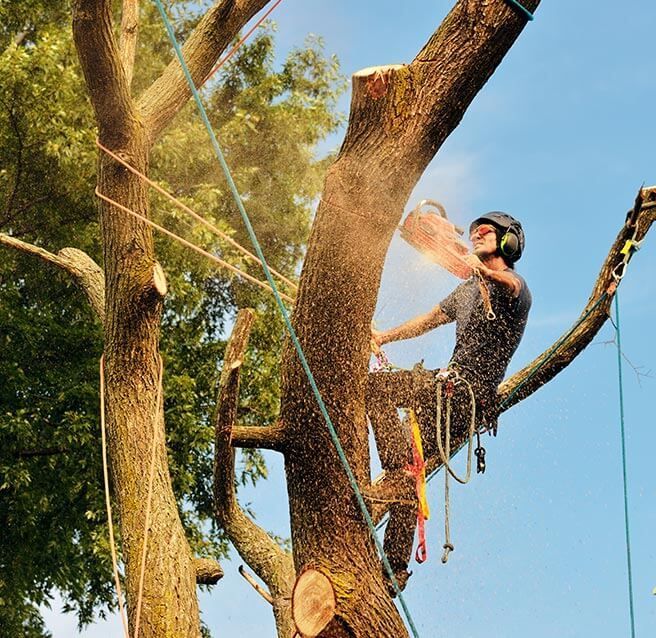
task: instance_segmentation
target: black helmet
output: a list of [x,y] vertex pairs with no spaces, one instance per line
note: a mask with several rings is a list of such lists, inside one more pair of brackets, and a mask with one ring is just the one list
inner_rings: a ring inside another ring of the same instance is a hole
[[521,223],[506,213],[498,211],[492,211],[478,218],[471,223],[469,231],[471,235],[475,228],[484,223],[488,223],[494,226],[497,230],[498,252],[504,259],[512,264],[520,259],[525,245],[525,237]]

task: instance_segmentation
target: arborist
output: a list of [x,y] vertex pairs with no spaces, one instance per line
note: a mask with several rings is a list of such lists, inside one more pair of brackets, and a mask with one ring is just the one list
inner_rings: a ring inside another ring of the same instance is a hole
[[[419,336],[442,325],[456,321],[456,340],[453,353],[446,369],[431,371],[419,366],[412,370],[381,371],[370,374],[367,391],[367,408],[385,477],[383,482],[363,491],[369,500],[390,503],[390,518],[385,531],[384,548],[399,586],[403,589],[409,577],[408,566],[412,552],[417,506],[414,480],[407,470],[411,457],[411,440],[407,429],[400,421],[397,408],[411,408],[415,410],[427,458],[435,454],[437,401],[437,388],[450,387],[450,438],[454,440],[466,433],[474,413],[477,431],[496,429],[497,409],[497,388],[522,337],[531,303],[531,295],[525,280],[513,269],[524,250],[525,238],[521,224],[507,213],[490,212],[472,221],[469,232],[474,252],[462,257],[475,273],[431,310],[388,331],[372,330],[372,345],[375,349],[387,343]],[[439,382],[451,378],[459,380],[449,385]],[[472,411],[472,389],[476,411]]]

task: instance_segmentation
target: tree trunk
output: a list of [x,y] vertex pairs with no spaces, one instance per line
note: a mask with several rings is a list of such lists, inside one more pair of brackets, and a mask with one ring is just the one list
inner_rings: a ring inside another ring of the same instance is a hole
[[[365,397],[371,321],[386,252],[411,191],[427,165],[522,30],[526,21],[504,3],[460,0],[411,65],[371,68],[355,74],[349,128],[338,158],[329,171],[311,234],[292,321],[350,464],[360,485],[369,483],[369,460]],[[337,599],[337,615],[321,636],[396,637],[408,635],[383,583],[380,565],[364,521],[295,352],[288,343],[283,362],[282,419],[289,431],[285,456],[296,572],[315,567],[331,579]],[[535,9],[537,0],[526,0],[527,9]]]
[[[125,565],[130,627],[134,633],[141,568],[152,446],[155,445],[155,471],[151,497],[148,552],[145,566],[139,635],[144,637],[181,636],[199,636],[200,632],[194,564],[179,516],[168,470],[162,405],[157,405],[160,385],[159,330],[163,297],[154,280],[157,265],[154,258],[152,233],[145,224],[104,203],[101,210],[106,286],[105,348],[109,450],[113,483],[121,521],[122,553]],[[144,216],[148,216],[148,198],[143,182],[108,157],[100,161],[99,189],[102,193]],[[140,171],[147,172],[148,144],[137,125],[124,148],[115,149]]]

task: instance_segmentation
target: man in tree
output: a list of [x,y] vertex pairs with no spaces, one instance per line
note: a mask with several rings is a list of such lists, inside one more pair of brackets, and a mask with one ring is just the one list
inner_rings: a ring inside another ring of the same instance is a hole
[[[382,465],[386,472],[386,481],[364,492],[371,501],[391,501],[390,519],[385,532],[385,550],[400,587],[404,587],[410,574],[407,569],[411,553],[415,525],[414,480],[406,470],[411,458],[410,432],[399,422],[397,407],[414,408],[420,428],[427,456],[435,455],[437,444],[436,429],[437,395],[439,387],[444,389],[439,399],[444,407],[447,393],[451,401],[450,430],[452,439],[467,432],[473,418],[478,431],[496,428],[496,393],[510,360],[522,337],[531,303],[531,295],[525,280],[513,270],[524,249],[524,234],[521,224],[511,216],[500,212],[490,212],[475,220],[469,228],[474,252],[464,258],[475,275],[460,285],[445,299],[428,312],[386,332],[372,331],[372,340],[375,348],[390,342],[419,336],[441,325],[456,321],[456,343],[447,370],[427,371],[419,365],[412,371],[381,372],[370,375],[367,397],[367,409],[373,428]],[[484,301],[482,287],[489,292],[489,307]]]

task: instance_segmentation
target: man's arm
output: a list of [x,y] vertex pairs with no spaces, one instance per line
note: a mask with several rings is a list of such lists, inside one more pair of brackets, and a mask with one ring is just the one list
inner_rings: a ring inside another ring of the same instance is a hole
[[388,331],[382,331],[372,330],[372,345],[379,347],[386,343],[407,339],[419,336],[437,327],[451,322],[452,321],[441,308],[439,304],[429,312],[416,317]]

